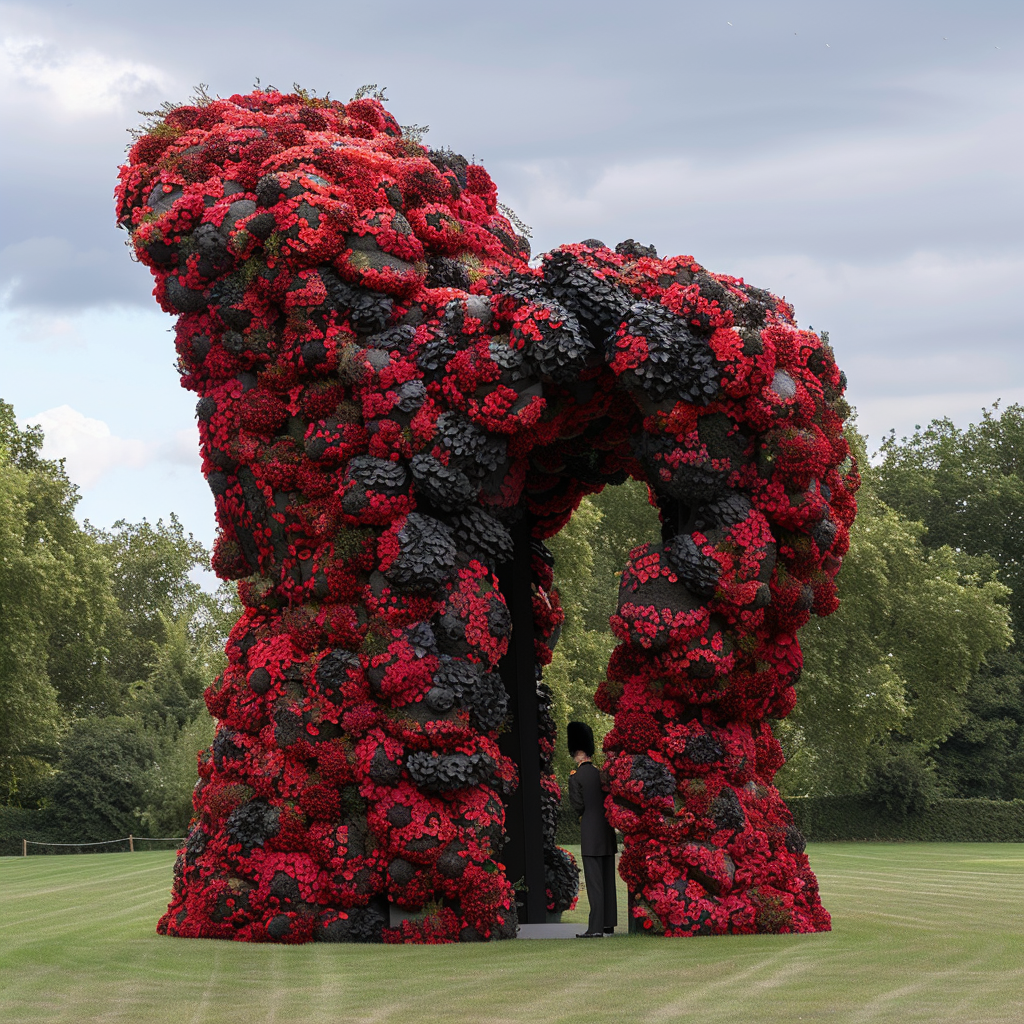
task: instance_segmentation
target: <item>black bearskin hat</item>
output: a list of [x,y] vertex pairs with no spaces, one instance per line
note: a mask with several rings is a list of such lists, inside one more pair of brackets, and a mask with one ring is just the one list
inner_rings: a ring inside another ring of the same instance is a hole
[[594,756],[595,748],[594,735],[590,726],[583,722],[573,721],[568,723],[566,732],[567,744],[570,755],[580,751],[590,757]]

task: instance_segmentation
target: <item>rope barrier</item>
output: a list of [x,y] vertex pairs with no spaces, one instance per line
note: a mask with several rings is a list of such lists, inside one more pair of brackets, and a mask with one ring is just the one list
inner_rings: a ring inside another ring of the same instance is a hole
[[36,841],[22,839],[23,851],[23,856],[28,856],[28,846],[75,848],[90,846],[111,845],[122,843],[128,843],[130,852],[135,852],[135,842],[170,842],[181,843],[185,842],[185,837],[141,837],[131,835],[127,837],[104,841],[96,841],[76,843],[60,843]]
[[186,837],[145,837],[133,836],[113,840],[105,841],[74,843],[62,843],[40,842],[25,840],[23,841],[30,845],[49,846],[65,846],[70,847],[100,845],[108,845],[132,840],[137,841],[184,842]]

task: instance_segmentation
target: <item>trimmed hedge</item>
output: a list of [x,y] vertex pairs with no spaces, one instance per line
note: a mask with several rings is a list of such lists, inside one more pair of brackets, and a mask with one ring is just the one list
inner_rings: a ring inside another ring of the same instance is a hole
[[944,799],[936,801],[923,813],[902,818],[894,816],[862,796],[791,798],[787,800],[797,826],[808,841],[931,841],[954,842],[1024,842],[1024,800],[998,801],[983,799]]
[[579,844],[581,840],[580,823],[568,800],[568,795],[564,795],[559,810],[559,816],[556,834],[556,843],[561,845],[568,844]]
[[[899,819],[864,797],[842,796],[838,797],[797,797],[786,800],[797,826],[808,841],[925,841],[948,842],[1024,842],[1024,800],[1000,801],[981,799],[945,799],[937,801],[923,814]],[[578,844],[580,840],[579,823],[567,800],[562,801],[556,841],[561,844]]]
[[50,842],[57,841],[54,836],[50,816],[46,811],[10,806],[0,806],[0,856],[20,856],[22,852],[22,839],[39,842]]
[[[809,841],[852,841],[1024,842],[1024,800],[996,801],[981,799],[940,799],[921,815],[895,818],[864,797],[839,797],[799,797],[786,800],[797,826]],[[22,838],[38,841],[75,841],[55,834],[46,811],[0,806],[0,856],[20,855]],[[577,845],[580,841],[579,823],[566,798],[562,800],[557,831],[557,843]]]

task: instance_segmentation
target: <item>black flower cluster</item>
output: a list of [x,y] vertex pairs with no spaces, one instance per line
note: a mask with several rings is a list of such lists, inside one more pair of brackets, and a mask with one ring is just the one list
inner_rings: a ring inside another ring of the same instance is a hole
[[389,352],[396,350],[404,354],[415,337],[416,333],[415,326],[405,323],[400,323],[377,333],[367,336],[363,340],[367,346]]
[[197,822],[190,828],[185,843],[183,860],[189,864],[194,864],[196,860],[206,848],[208,838],[205,832]]
[[619,254],[624,255],[657,259],[658,255],[655,245],[644,246],[631,238],[619,243],[615,247],[615,252]]
[[[495,672],[488,673],[477,663],[458,658],[442,655],[438,671],[435,676],[435,688],[451,694],[453,700],[469,713],[474,725],[484,731],[490,731],[498,728],[507,716],[507,693],[500,676]],[[443,702],[448,699],[441,694],[433,699]]]
[[685,753],[687,758],[695,764],[711,764],[719,761],[726,755],[723,747],[710,734],[702,733],[698,735],[689,737],[685,744]]
[[394,461],[366,455],[352,457],[348,464],[348,475],[362,484],[365,488],[388,494],[398,493],[405,488],[408,480],[407,471],[401,463]]
[[719,526],[728,527],[746,521],[752,509],[752,504],[749,498],[737,492],[733,492],[698,508],[694,517],[694,528],[703,531]]
[[225,829],[234,842],[240,843],[246,856],[254,848],[263,845],[265,841],[277,833],[279,825],[279,811],[272,807],[262,798],[257,798],[233,810],[226,820]]
[[632,763],[631,779],[640,781],[643,785],[645,798],[669,797],[675,793],[676,785],[675,779],[670,770],[663,764],[644,754],[633,756]]
[[410,460],[410,468],[415,481],[417,494],[442,512],[451,512],[469,505],[474,501],[477,495],[477,489],[463,471],[454,466],[446,466],[439,460],[428,454],[417,454]]
[[393,299],[385,294],[369,289],[354,286],[342,281],[332,267],[319,267],[318,271],[326,289],[329,305],[341,315],[347,317],[355,330],[364,335],[376,335],[388,326],[394,306]]
[[454,343],[447,333],[439,328],[434,328],[428,339],[421,344],[416,353],[416,362],[419,369],[429,376],[437,376],[442,374],[447,364],[454,356],[457,350]]
[[671,476],[667,480],[662,477],[661,471],[675,452],[676,444],[671,436],[643,434],[633,442],[633,449],[636,457],[650,477],[659,480],[659,492],[688,506],[693,504],[706,505],[714,502],[725,496],[728,491],[728,469],[718,469],[705,462],[678,464],[670,469]]
[[430,256],[427,262],[428,266],[426,280],[427,287],[434,288],[456,288],[468,292],[470,285],[470,279],[467,269],[462,263],[443,256]]
[[402,770],[401,765],[389,759],[383,746],[379,746],[375,752],[371,760],[368,774],[373,781],[380,785],[396,786],[402,778]]
[[327,693],[339,691],[344,683],[350,671],[354,669],[361,670],[361,663],[357,654],[341,648],[335,648],[327,653],[318,664],[316,671],[316,679],[322,689]]
[[495,518],[474,505],[467,508],[450,519],[458,547],[469,556],[494,569],[500,564],[510,562],[513,556],[513,542],[507,528]]
[[[694,333],[684,319],[655,302],[641,301],[632,304],[624,321],[630,334],[646,338],[648,355],[640,366],[623,374],[626,380],[641,387],[653,401],[686,399],[695,404],[706,404],[718,394],[720,371],[706,338]],[[610,338],[609,347],[615,342]]]
[[561,804],[550,791],[542,788],[540,792],[540,810],[541,828],[545,851],[555,847]]
[[728,786],[723,786],[710,807],[710,816],[718,829],[727,829],[738,832],[744,829],[746,821],[743,810],[735,790]]
[[317,941],[332,942],[353,942],[376,943],[382,942],[384,928],[387,924],[384,914],[376,907],[371,905],[364,907],[350,907],[333,919],[326,923],[322,923],[315,936]]
[[238,745],[233,741],[239,735],[227,727],[222,727],[216,734],[212,747],[212,751],[214,762],[218,769],[224,770],[225,763],[241,759],[244,755],[244,748]]
[[448,792],[489,782],[494,776],[496,765],[493,759],[484,753],[464,754],[438,754],[426,751],[408,755],[406,766],[413,781],[421,788],[429,792]]
[[543,265],[544,281],[552,298],[572,312],[597,346],[604,348],[627,316],[632,299],[629,293],[587,267],[572,253],[563,248],[548,254]]
[[384,573],[390,582],[399,589],[414,591],[436,591],[453,575],[455,565],[456,549],[451,529],[434,518],[414,512],[409,514],[398,535],[401,550],[398,556]]
[[550,912],[559,913],[568,910],[579,891],[579,870],[565,850],[553,845],[545,849],[545,875],[546,887],[549,894],[549,904],[553,898],[554,905],[549,907]]
[[790,853],[799,854],[804,852],[806,848],[806,840],[801,831],[794,824],[787,827],[785,835],[785,844],[786,848]]
[[680,578],[690,591],[705,598],[713,596],[716,590],[721,573],[721,566],[712,556],[703,554],[690,534],[682,533],[675,536],[667,549],[666,554],[670,563],[676,570]]
[[448,451],[452,459],[466,472],[471,475],[481,476],[496,470],[506,462],[506,443],[504,438],[492,435],[457,412],[445,412],[440,415],[437,422],[437,442]]

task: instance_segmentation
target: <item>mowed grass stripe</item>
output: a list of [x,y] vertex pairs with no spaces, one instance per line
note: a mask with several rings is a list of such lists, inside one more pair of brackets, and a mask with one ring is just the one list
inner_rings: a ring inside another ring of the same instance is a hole
[[[836,929],[828,935],[733,937],[670,941],[624,936],[598,942],[520,942],[452,947],[267,946],[166,939],[154,935],[155,922],[166,903],[173,853],[142,853],[0,859],[0,1021],[183,1021],[257,1024],[269,1021],[411,1023],[419,1021],[497,1022],[742,1021],[1024,1021],[1024,846],[972,844],[828,844],[808,850]],[[571,917],[583,923],[589,909],[583,900]]]

